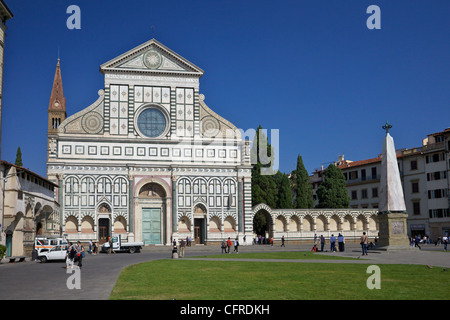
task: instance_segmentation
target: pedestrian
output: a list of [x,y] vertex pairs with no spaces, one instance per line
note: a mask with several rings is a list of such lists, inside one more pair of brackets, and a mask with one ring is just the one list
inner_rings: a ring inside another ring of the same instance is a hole
[[228,237],[227,244],[227,253],[230,254],[230,249],[232,245],[232,243],[230,239],[230,237]]
[[323,252],[325,244],[325,239],[323,235],[321,235],[320,238],[321,248],[321,252]]
[[285,241],[284,234],[281,239],[282,242],[281,247],[285,247]]
[[172,249],[172,258],[178,258],[177,247],[176,242],[174,241]]
[[109,249],[108,254],[114,253],[114,254],[116,253],[113,248],[113,242],[111,237],[108,237]]
[[446,235],[444,235],[442,239],[444,246],[444,250],[447,251],[448,240],[448,236]]
[[336,245],[336,237],[335,239],[334,234],[332,234],[330,238],[330,249],[332,253],[333,251],[333,254],[336,250],[335,243]]
[[314,245],[317,245],[317,242],[318,238],[316,233],[314,236]]
[[97,253],[98,248],[96,242],[93,242],[93,255],[96,255]]
[[246,246],[247,244],[246,239],[246,235],[244,235],[243,240],[244,245]]
[[239,242],[237,237],[234,242],[234,249],[233,253],[234,252],[238,253]]
[[221,248],[222,250],[222,254],[225,253],[227,253],[227,248],[226,241],[225,238],[222,242]]
[[89,249],[88,253],[91,254],[92,254],[92,247],[93,243],[91,239],[89,242]]
[[83,258],[85,255],[84,247],[82,246],[80,241],[78,241],[77,244],[77,256],[78,266],[81,270],[82,266],[82,262]]
[[344,239],[343,235],[339,233],[338,238],[338,244],[339,252],[343,252],[344,250]]
[[418,247],[420,250],[421,248],[419,244],[420,240],[418,236],[416,235],[415,239],[414,240],[415,244],[414,247]]
[[367,237],[366,232],[363,232],[363,234],[360,239],[360,243],[362,248],[362,255],[368,255],[367,251],[368,239],[368,235]]
[[74,261],[74,257],[76,253],[75,249],[73,246],[72,242],[69,242],[69,245],[67,249],[66,256],[66,269],[69,269],[69,266],[72,270],[73,269]]
[[274,242],[273,236],[270,238],[270,243],[272,247]]
[[180,242],[180,257],[184,257],[185,249],[186,244],[184,240],[182,239]]

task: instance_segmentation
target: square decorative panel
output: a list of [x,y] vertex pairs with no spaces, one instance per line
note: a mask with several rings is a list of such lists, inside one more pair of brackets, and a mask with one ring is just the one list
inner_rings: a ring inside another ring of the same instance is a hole
[[151,147],[150,149],[149,147],[149,155],[152,156],[157,156],[157,148],[155,148]]

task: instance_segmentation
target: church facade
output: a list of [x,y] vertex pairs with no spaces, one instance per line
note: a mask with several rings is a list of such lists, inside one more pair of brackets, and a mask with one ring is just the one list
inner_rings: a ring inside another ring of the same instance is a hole
[[166,245],[177,239],[191,237],[195,243],[217,242],[229,237],[234,238],[252,232],[251,171],[249,142],[243,139],[240,131],[231,123],[217,114],[206,105],[204,95],[200,93],[199,83],[203,70],[153,39],[101,65],[100,70],[104,77],[104,88],[100,88],[98,99],[85,109],[67,117],[60,65],[58,60],[49,107],[47,178],[59,185],[56,196],[60,206],[61,232],[72,240],[105,242],[109,236],[119,234],[129,241],[142,241],[147,245]]

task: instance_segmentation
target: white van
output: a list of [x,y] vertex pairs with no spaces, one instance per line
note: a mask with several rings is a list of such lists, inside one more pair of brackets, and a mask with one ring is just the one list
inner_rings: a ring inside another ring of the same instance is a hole
[[57,236],[36,236],[35,238],[35,242],[34,247],[36,250],[38,255],[43,252],[47,252],[51,249],[57,246],[65,247],[65,249],[68,245],[68,242],[66,238],[61,237]]

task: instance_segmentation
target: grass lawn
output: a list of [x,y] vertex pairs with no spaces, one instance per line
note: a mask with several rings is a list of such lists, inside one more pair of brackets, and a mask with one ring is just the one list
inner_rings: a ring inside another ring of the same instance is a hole
[[337,256],[339,255],[324,255],[318,254],[311,252],[301,252],[296,251],[292,252],[270,252],[256,253],[222,254],[212,255],[198,256],[194,258],[212,258],[235,259],[289,259],[312,260],[355,260],[356,258]]
[[253,262],[233,261],[229,259],[222,261],[168,259],[154,261],[131,266],[123,270],[112,292],[110,299],[165,300],[307,300],[348,299],[396,299],[400,300],[419,299],[449,299],[448,289],[450,285],[450,270],[444,273],[443,268],[435,267],[430,269],[425,266],[407,265],[379,265],[381,272],[381,289],[368,289],[366,283],[370,275],[366,272],[369,264],[293,263],[255,261]]

